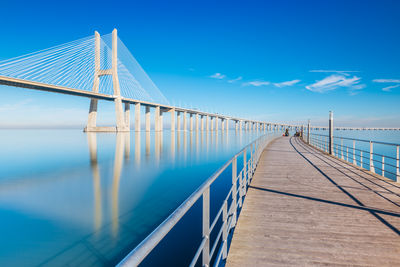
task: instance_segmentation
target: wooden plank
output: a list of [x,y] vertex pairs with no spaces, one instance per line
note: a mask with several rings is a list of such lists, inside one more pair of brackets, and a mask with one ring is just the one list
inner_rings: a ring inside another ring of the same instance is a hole
[[227,266],[257,266],[286,265],[295,266],[328,265],[381,266],[400,266],[400,185],[338,160],[304,144],[300,139],[282,137],[267,147],[262,156],[246,198],[233,237],[227,260]]

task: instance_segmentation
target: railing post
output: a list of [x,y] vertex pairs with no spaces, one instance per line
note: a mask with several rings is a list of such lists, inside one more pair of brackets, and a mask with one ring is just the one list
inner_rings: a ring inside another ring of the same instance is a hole
[[206,240],[203,248],[202,255],[202,266],[209,266],[210,258],[209,252],[210,248],[210,243],[209,239],[210,229],[210,201],[209,196],[210,192],[210,188],[208,187],[203,193],[203,209],[202,216],[203,214],[202,223],[202,228],[203,236]]
[[233,209],[232,212],[232,221],[231,228],[232,228],[236,225],[237,207],[237,178],[237,157],[235,156],[232,161],[232,204],[231,204]]
[[356,164],[356,160],[355,149],[355,140],[353,140],[353,164],[357,165]]
[[399,148],[400,146],[397,146],[396,153],[396,169],[397,169],[396,173],[397,179],[396,179],[399,184],[400,182],[400,177],[399,162],[399,150],[400,150]]
[[360,166],[363,167],[363,153],[364,152],[360,151]]
[[344,160],[343,151],[343,139],[341,139],[341,159]]
[[386,157],[382,156],[382,174],[381,174],[384,178],[385,169],[384,160],[385,162],[385,158]]
[[243,152],[243,175],[244,175],[243,177],[247,184],[249,184],[248,181],[248,180],[247,167],[246,169],[247,163],[246,164],[247,158],[246,160],[247,156],[247,148],[245,148]]
[[307,136],[307,143],[310,144],[310,120],[308,120]]
[[370,148],[369,155],[370,153],[369,157],[370,161],[369,163],[370,167],[370,171],[374,173],[375,173],[375,170],[373,160],[373,143],[374,142],[370,141]]
[[228,220],[227,209],[227,201],[224,201],[223,208],[223,212],[222,217],[223,223],[222,238],[223,246],[222,251],[222,258],[224,261],[227,257],[227,248],[228,230],[228,223],[227,218]]
[[333,155],[334,154],[333,147],[333,113],[334,112],[330,111],[329,120],[329,154]]

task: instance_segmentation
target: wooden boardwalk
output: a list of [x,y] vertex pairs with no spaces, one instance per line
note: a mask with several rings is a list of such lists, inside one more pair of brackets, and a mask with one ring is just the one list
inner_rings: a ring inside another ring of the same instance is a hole
[[306,145],[298,138],[282,137],[271,143],[263,153],[243,206],[233,237],[227,261],[227,266],[319,266],[323,265],[346,266],[400,266],[400,185],[383,178],[378,177],[351,165],[329,156]]

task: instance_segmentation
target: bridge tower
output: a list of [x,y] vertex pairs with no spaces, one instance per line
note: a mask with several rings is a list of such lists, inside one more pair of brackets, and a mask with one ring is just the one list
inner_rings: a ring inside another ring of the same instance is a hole
[[128,116],[125,119],[122,102],[122,95],[121,97],[119,82],[117,68],[118,64],[117,49],[117,31],[115,28],[112,33],[112,69],[100,69],[100,35],[96,30],[95,35],[95,47],[94,68],[95,68],[93,84],[93,92],[99,92],[100,78],[101,76],[110,75],[112,76],[115,108],[116,116],[116,127],[97,127],[97,115],[98,99],[91,99],[88,118],[88,123],[84,130],[86,132],[113,132],[130,131],[129,122],[129,110],[130,108],[129,103],[125,103],[125,114]]

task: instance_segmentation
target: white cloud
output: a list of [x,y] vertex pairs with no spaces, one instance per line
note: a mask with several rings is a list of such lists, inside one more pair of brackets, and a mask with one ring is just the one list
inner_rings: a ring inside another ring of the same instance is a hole
[[353,91],[356,90],[360,90],[366,87],[365,86],[364,84],[360,84],[361,78],[356,76],[354,76],[351,78],[346,78],[346,76],[342,75],[337,75],[333,74],[321,80],[317,81],[313,84],[306,86],[306,89],[310,90],[310,91],[322,93],[334,90],[340,87],[344,87],[348,88]]
[[390,90],[398,87],[400,87],[400,84],[396,84],[398,85],[394,85],[382,88],[382,91],[388,92],[392,91]]
[[234,83],[243,79],[242,76],[240,76],[235,79],[228,80],[228,83]]
[[219,79],[223,79],[227,76],[220,73],[216,73],[214,74],[208,77],[211,77],[209,78]]
[[400,83],[400,79],[374,79],[373,82],[380,83]]
[[311,70],[308,72],[312,72],[327,73],[335,73],[340,74],[346,76],[350,76],[349,72],[350,73],[358,72],[360,71],[354,71],[338,70]]
[[400,86],[400,84],[397,83],[400,83],[400,79],[375,79],[371,81],[374,81],[372,82],[379,83],[393,83],[396,85],[389,86],[382,88],[382,91],[388,92],[392,91],[390,90],[396,88]]
[[269,85],[271,83],[267,81],[251,81],[249,82],[243,83],[244,86],[256,86],[256,87]]
[[273,85],[280,88],[280,87],[291,86],[301,81],[299,80],[293,80],[291,81],[287,81],[279,83],[274,83]]

